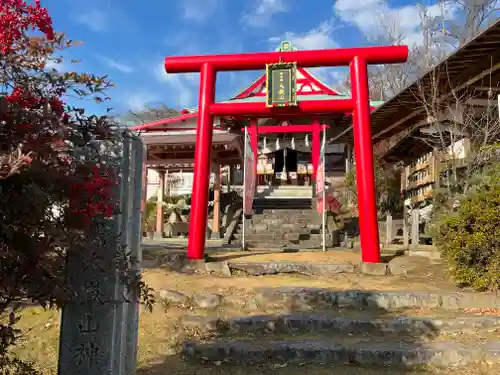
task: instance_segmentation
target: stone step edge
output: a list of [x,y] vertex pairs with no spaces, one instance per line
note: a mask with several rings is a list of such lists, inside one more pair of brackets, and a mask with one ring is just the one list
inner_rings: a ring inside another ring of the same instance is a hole
[[441,367],[456,366],[485,361],[491,363],[500,363],[500,341],[492,341],[480,344],[475,342],[468,345],[460,344],[453,342],[444,342],[424,344],[414,343],[386,342],[382,343],[364,342],[351,345],[344,345],[327,340],[310,340],[270,341],[266,343],[240,340],[242,341],[220,342],[212,344],[199,344],[191,342],[184,342],[183,353],[187,358],[234,363],[267,363],[275,361],[281,361],[290,363],[348,363],[368,365],[430,365]]
[[[291,253],[314,252],[322,252],[322,247],[316,247],[304,248],[299,245],[292,244],[288,244],[281,246],[274,244],[270,246],[262,246],[262,243],[256,245],[248,244],[251,252],[264,252],[272,254],[279,253]],[[236,239],[231,241],[234,245],[237,240],[241,246],[241,239]]]
[[343,308],[376,309],[392,310],[413,308],[454,310],[480,308],[485,309],[500,309],[500,295],[493,293],[483,293],[436,291],[431,292],[383,291],[355,290],[336,290],[317,288],[284,287],[272,289],[262,289],[257,292],[257,299],[264,303],[282,305],[287,301],[296,307],[316,307],[329,308],[336,307]]
[[437,337],[440,333],[465,332],[472,330],[488,330],[500,328],[500,316],[458,315],[448,318],[444,318],[428,316],[415,316],[367,317],[352,318],[348,316],[333,316],[327,313],[293,313],[295,314],[246,316],[226,320],[216,317],[209,317],[202,315],[185,315],[182,320],[184,328],[197,328],[211,331],[228,330],[234,334],[251,333],[276,333],[299,332],[334,332],[346,334],[363,334],[368,333],[381,335],[392,334],[406,334],[418,336]]
[[355,266],[351,264],[320,264],[310,263],[278,261],[274,261],[272,262],[228,262],[228,265],[231,270],[241,271],[253,276],[257,276],[270,275],[282,273],[297,273],[307,275],[322,275],[324,276],[335,275],[343,273],[355,273]]
[[374,276],[385,276],[391,274],[399,275],[388,263],[360,263],[356,265],[350,263],[332,264],[325,264],[301,262],[281,261],[269,261],[267,262],[228,262],[229,268],[244,272],[250,275],[255,276],[272,275],[282,273],[296,273],[305,275],[330,276],[346,273],[352,273],[359,272],[363,274]]

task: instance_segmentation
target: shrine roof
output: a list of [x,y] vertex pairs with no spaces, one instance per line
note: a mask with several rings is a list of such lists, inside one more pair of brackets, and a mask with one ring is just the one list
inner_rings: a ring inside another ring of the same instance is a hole
[[[325,100],[337,96],[341,96],[343,94],[325,84],[308,70],[304,68],[298,67],[297,70],[296,80],[297,84],[297,97],[301,100],[314,100],[313,98],[309,99],[305,97],[314,95],[316,100]],[[228,100],[231,102],[247,98],[249,99],[255,97],[266,97],[266,73],[264,72],[249,86]],[[288,41],[283,41],[276,50],[278,52],[290,52],[298,50]]]

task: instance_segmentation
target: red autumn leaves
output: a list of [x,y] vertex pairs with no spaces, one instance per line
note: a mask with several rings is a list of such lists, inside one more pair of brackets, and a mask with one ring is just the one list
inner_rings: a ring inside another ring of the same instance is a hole
[[[74,164],[75,176],[68,176],[76,181],[71,184],[70,205],[73,211],[82,215],[83,220],[87,223],[96,215],[109,217],[115,215],[113,189],[116,184],[114,176],[108,170],[97,165],[81,165],[71,157],[70,147],[66,137],[76,128],[69,123],[71,119],[60,96],[64,93],[64,88],[51,88],[49,81],[40,80],[35,86],[22,80],[9,80],[8,84],[11,88],[10,93],[1,98],[7,106],[2,109],[0,126],[4,127],[3,135],[12,140],[4,138],[4,143],[17,146],[18,138],[24,146],[11,153],[18,155],[17,159],[10,155],[0,155],[0,159],[15,166],[17,173],[22,173],[21,165],[28,169],[35,160],[44,165],[56,165],[51,161],[53,156],[45,151],[47,142],[54,145],[63,145],[62,149],[54,148],[58,159],[64,158],[66,165]],[[29,4],[24,0],[0,0],[0,60],[4,60],[6,67],[26,57],[24,51],[34,31],[42,33],[46,39],[46,43],[54,43],[55,35],[48,9],[41,7],[40,0],[35,0],[33,4]],[[60,174],[68,174],[68,168],[61,167]],[[6,173],[4,177],[8,178],[14,173]],[[50,115],[46,117],[48,108]],[[28,154],[23,150],[29,150]]]
[[97,164],[91,166],[87,179],[79,183],[71,185],[72,205],[72,212],[81,214],[82,219],[87,225],[93,217],[99,215],[106,217],[111,217],[115,214],[116,207],[115,200],[113,199],[114,191],[117,185],[116,179],[112,178],[113,173],[110,168],[104,168]]
[[40,0],[36,0],[34,5],[28,4],[22,0],[2,0],[0,4],[0,53],[7,54],[14,47],[16,43],[26,35],[26,32],[36,29],[43,33],[49,40],[54,40],[54,32],[51,19],[46,8],[42,8],[40,4]]

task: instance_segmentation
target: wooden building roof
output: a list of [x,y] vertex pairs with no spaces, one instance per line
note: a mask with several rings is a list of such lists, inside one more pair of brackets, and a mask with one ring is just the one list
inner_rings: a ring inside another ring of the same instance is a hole
[[[493,85],[492,90],[500,94],[500,20],[487,29],[424,75],[405,89],[372,112],[372,132],[374,143],[388,139],[396,134],[409,129],[417,123],[427,117],[421,102],[416,98],[420,96],[423,88],[440,87],[440,100],[445,101],[455,94],[459,96],[466,90],[476,90],[474,97],[480,99],[487,99],[490,85]],[[351,116],[346,116],[340,121],[337,133],[342,135],[338,141],[352,142],[352,120]],[[438,79],[437,85],[432,81]]]

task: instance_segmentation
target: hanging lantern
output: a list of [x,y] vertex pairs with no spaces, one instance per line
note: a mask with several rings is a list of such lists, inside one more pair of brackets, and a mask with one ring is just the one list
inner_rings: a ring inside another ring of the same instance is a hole
[[291,149],[295,150],[295,144],[294,137],[292,137],[291,144]]
[[264,137],[263,144],[263,148],[266,149],[267,147],[267,142],[266,137]]
[[279,138],[277,138],[276,141],[276,150],[279,150],[280,148]]
[[309,141],[308,134],[306,134],[305,139],[305,145],[308,149],[309,145]]

